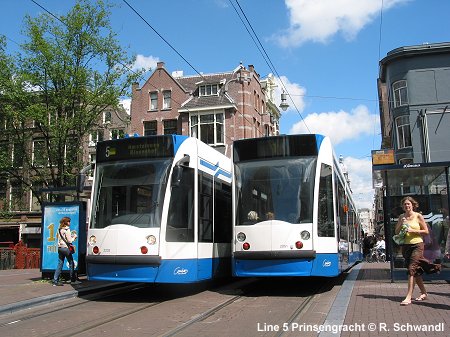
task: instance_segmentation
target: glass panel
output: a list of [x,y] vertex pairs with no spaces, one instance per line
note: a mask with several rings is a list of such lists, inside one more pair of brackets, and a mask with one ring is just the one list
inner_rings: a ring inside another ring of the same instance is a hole
[[180,183],[171,187],[171,195],[169,207],[167,224],[166,241],[171,242],[194,242],[194,169],[187,167],[180,167],[182,170],[182,176]]
[[216,127],[216,143],[224,143],[224,139],[223,126],[222,124],[217,124]]
[[169,91],[164,91],[163,97],[164,96],[163,108],[166,109],[170,108],[171,106],[171,92]]
[[150,92],[150,110],[157,110],[157,94],[156,92],[152,92],[151,94]]
[[209,176],[203,173],[199,173],[199,185],[198,222],[198,232],[199,242],[213,242],[212,232],[213,234],[213,195],[212,197],[213,189],[213,185],[212,176]]
[[321,169],[321,173],[319,186],[318,207],[318,236],[325,237],[334,237],[334,226],[333,203],[332,174],[332,169],[330,165],[322,164]]
[[163,204],[168,171],[173,158],[164,160],[155,160],[151,162],[143,161],[132,161],[124,163],[99,164],[96,180],[98,185],[95,188],[95,196],[93,204],[93,216],[91,224],[91,228],[104,228],[110,225],[121,224],[125,224],[140,227],[160,227],[161,217],[161,212]]
[[232,206],[231,187],[229,184],[215,180],[215,193],[214,204],[215,202],[214,210],[215,208],[214,217],[214,242],[220,242],[227,243],[231,242],[232,234],[232,229],[230,225],[232,222]]
[[200,115],[200,123],[213,123],[214,121],[214,114],[209,114],[205,115]]
[[157,126],[156,121],[152,121],[150,122],[144,122],[144,136],[155,135],[157,134]]
[[314,181],[316,160],[315,156],[305,158],[293,158],[276,160],[256,161],[241,163],[235,166],[235,171],[237,203],[237,225],[248,225],[271,218],[291,223],[312,223]]
[[200,128],[200,132],[201,140],[202,141],[207,144],[214,144],[214,124],[201,124]]

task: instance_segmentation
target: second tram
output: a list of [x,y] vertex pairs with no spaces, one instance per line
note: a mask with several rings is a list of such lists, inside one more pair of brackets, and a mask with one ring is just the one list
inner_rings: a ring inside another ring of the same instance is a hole
[[234,276],[243,277],[288,276],[316,276],[331,277],[336,276],[356,262],[362,259],[360,244],[360,229],[355,205],[352,199],[350,187],[334,155],[330,138],[317,134],[315,135],[288,135],[235,141],[233,145],[233,177],[234,181],[233,196],[233,217],[232,268]]

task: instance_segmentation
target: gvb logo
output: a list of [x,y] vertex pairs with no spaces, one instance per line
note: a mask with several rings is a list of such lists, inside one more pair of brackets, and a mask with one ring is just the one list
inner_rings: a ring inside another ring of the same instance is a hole
[[326,260],[323,260],[322,266],[325,267],[330,267],[332,264],[332,262],[325,259]]
[[188,269],[182,268],[183,267],[178,267],[174,269],[174,275],[184,275],[188,274]]

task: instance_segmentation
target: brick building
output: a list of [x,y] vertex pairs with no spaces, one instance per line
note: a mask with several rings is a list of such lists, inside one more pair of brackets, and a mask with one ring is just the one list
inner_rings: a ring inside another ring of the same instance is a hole
[[[41,206],[37,199],[37,193],[43,193],[42,200],[47,202],[52,201],[51,194],[58,194],[64,197],[64,201],[72,201],[80,198],[87,201],[90,195],[89,187],[91,180],[86,180],[85,193],[78,195],[74,186],[64,187],[58,190],[46,189],[42,186],[31,189],[26,184],[35,161],[39,160],[51,170],[50,166],[44,157],[38,155],[39,144],[42,140],[42,136],[34,121],[28,121],[23,132],[30,134],[29,140],[25,145],[27,150],[32,154],[33,162],[28,163],[15,153],[15,143],[11,142],[8,136],[8,121],[3,119],[0,123],[0,147],[5,153],[5,157],[10,157],[11,165],[15,170],[14,174],[22,177],[23,181],[17,178],[12,174],[8,175],[5,171],[0,174],[0,242],[11,242],[16,243],[20,240],[30,248],[39,248],[41,244],[41,231],[42,215]],[[103,140],[121,138],[129,132],[129,117],[124,107],[108,107],[99,117],[96,125],[90,133],[86,135],[82,143],[82,149],[73,160],[82,161],[84,166],[95,160],[96,142]]]
[[276,85],[272,74],[262,80],[251,64],[246,68],[241,64],[230,72],[184,76],[180,71],[170,74],[165,68],[163,62],[159,62],[156,69],[141,88],[136,82],[132,88],[131,115],[131,133],[143,135],[180,134],[196,137],[230,157],[231,153],[231,145],[234,140],[255,137],[273,136],[279,134],[279,124],[280,112],[273,100]]

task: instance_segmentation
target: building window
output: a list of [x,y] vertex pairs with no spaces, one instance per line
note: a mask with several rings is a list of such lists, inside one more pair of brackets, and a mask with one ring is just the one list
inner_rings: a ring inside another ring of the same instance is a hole
[[23,183],[17,180],[13,180],[11,183],[10,196],[10,210],[13,211],[18,211],[23,210],[24,206],[25,207],[23,198],[24,194]]
[[170,134],[177,134],[177,121],[176,119],[174,120],[167,120],[163,121],[163,124],[164,128],[163,132],[165,135]]
[[34,140],[33,143],[32,162],[35,167],[42,167],[46,165],[48,161],[48,159],[46,159],[45,152],[45,141],[43,140]]
[[163,91],[163,109],[170,109],[171,107],[171,91],[167,90],[168,91]]
[[13,144],[12,159],[13,167],[18,168],[23,167],[24,157],[24,152],[25,154],[24,148],[22,143],[15,143]]
[[406,80],[402,80],[395,82],[392,86],[394,101],[394,108],[409,104],[408,103],[407,87],[407,83]]
[[410,128],[409,116],[401,116],[396,118],[397,137],[397,141],[398,149],[402,149],[403,148],[412,146]]
[[125,134],[124,130],[122,129],[111,129],[110,134],[110,139],[117,139],[124,138]]
[[103,123],[106,124],[110,124],[112,120],[112,116],[111,111],[105,111],[103,117]]
[[7,203],[7,183],[6,179],[2,178],[0,178],[0,210],[6,210],[10,207],[9,206]]
[[11,161],[10,151],[9,144],[7,141],[1,141],[0,144],[0,159],[3,163],[5,165],[10,166],[12,162]]
[[150,110],[153,111],[157,110],[158,108],[158,93],[156,92],[150,92]]
[[155,121],[147,121],[149,122],[144,122],[144,136],[157,135],[157,122]]
[[96,131],[92,131],[89,136],[89,146],[95,146],[98,141],[103,141],[103,130],[94,130]]
[[224,143],[224,116],[223,112],[218,113],[200,114],[190,114],[190,135],[199,139],[205,143],[211,145],[218,145]]
[[210,85],[203,85],[199,87],[199,96],[209,96],[218,95],[218,86],[217,84],[214,84]]

